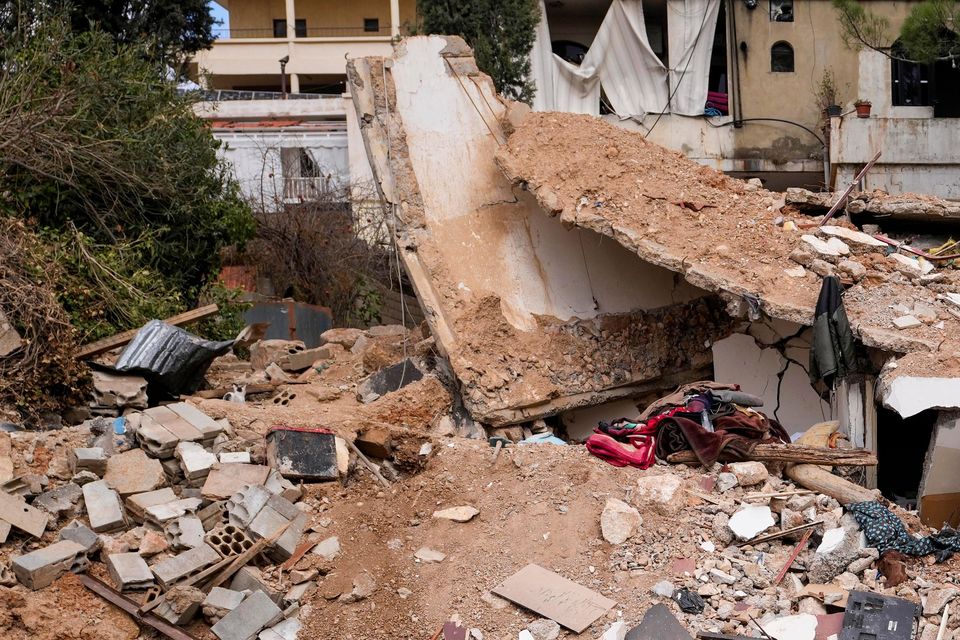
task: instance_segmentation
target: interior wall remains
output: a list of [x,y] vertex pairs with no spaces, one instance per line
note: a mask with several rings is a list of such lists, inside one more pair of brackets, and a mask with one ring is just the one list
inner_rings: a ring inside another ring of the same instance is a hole
[[924,473],[920,488],[920,519],[927,525],[940,528],[946,522],[954,527],[960,526],[960,411],[941,411],[938,415],[924,467]]
[[814,424],[831,419],[830,405],[821,399],[810,383],[807,372],[811,341],[811,328],[778,320],[750,323],[739,332],[713,343],[714,379],[719,382],[740,384],[743,391],[756,395],[765,400],[761,411],[770,417],[778,420],[791,435],[799,435]]

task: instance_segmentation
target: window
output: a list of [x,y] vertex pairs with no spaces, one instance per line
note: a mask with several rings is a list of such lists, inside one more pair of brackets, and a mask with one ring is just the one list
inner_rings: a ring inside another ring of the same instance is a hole
[[793,0],[769,0],[770,16],[770,21],[779,22],[794,22]]
[[779,41],[772,46],[771,51],[771,72],[794,72],[794,51],[792,46],[786,41]]
[[[273,34],[275,38],[287,38],[287,23],[285,19],[273,19]],[[307,36],[306,19],[296,19],[294,25],[295,26],[294,31],[295,37],[302,38]]]
[[379,22],[379,18],[364,18],[364,32],[370,32],[377,33],[380,29]]

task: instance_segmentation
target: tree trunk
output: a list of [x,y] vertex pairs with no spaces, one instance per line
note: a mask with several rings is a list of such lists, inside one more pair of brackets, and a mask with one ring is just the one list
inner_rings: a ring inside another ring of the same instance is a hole
[[809,464],[788,465],[784,473],[797,484],[815,492],[824,494],[834,498],[843,505],[847,505],[851,503],[873,501],[877,499],[877,492],[858,485],[832,474],[828,471],[817,466]]
[[[808,463],[812,464],[850,466],[873,466],[877,464],[877,458],[874,452],[864,449],[833,449],[793,444],[758,444],[746,460],[769,462]],[[668,456],[667,461],[673,463],[700,463],[692,449],[675,453]]]

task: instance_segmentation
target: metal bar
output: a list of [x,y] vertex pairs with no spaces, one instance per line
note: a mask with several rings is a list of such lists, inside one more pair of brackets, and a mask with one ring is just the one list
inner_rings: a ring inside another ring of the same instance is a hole
[[856,186],[874,164],[881,157],[881,153],[879,150],[874,157],[864,166],[854,179],[848,186],[841,195],[838,200],[828,212],[824,216],[818,224],[818,226],[822,226],[833,217],[840,207],[844,205],[847,198]]
[[139,605],[134,601],[122,595],[105,583],[87,574],[82,574],[78,576],[84,586],[99,596],[122,610],[136,620],[148,625],[172,640],[197,640],[194,636],[152,614],[142,615],[138,613]]

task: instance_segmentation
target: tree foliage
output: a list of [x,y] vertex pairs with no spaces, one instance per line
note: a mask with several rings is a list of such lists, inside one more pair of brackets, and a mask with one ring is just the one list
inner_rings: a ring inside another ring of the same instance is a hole
[[175,69],[180,69],[188,55],[210,47],[213,41],[212,29],[215,23],[205,0],[0,0],[0,25],[7,34],[42,22],[53,13],[59,13],[67,18],[73,32],[79,34],[95,29],[112,37],[116,43],[137,48],[150,59]]
[[458,0],[418,0],[419,33],[459,35],[473,48],[478,67],[492,78],[499,92],[510,99],[532,102],[535,88],[530,78],[530,55],[535,39],[535,31],[540,18],[537,0],[476,0],[469,2]]
[[891,33],[889,20],[870,11],[859,0],[832,0],[838,12],[845,39],[855,49],[863,45],[902,60],[924,63],[931,63],[941,60],[949,60],[960,57],[960,2],[956,0],[924,0],[914,5],[904,22],[896,42],[896,51],[890,51],[895,43]]
[[61,300],[88,339],[140,324],[143,320],[194,304],[205,283],[218,267],[220,248],[246,240],[253,232],[253,218],[227,168],[217,156],[218,143],[171,81],[166,80],[136,45],[117,44],[111,36],[95,30],[76,34],[62,15],[46,17],[30,27],[2,34],[0,53],[0,211],[26,219],[56,246],[68,273],[60,288]]

